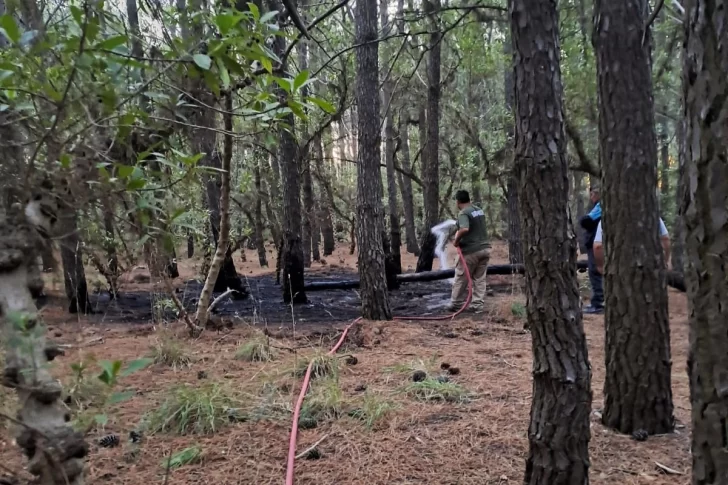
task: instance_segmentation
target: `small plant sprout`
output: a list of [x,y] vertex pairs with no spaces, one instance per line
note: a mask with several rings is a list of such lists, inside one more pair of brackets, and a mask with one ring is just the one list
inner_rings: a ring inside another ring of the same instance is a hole
[[261,334],[256,336],[242,344],[237,350],[235,354],[235,359],[251,362],[268,362],[273,361],[276,357],[275,350],[271,347],[269,338],[266,336]]

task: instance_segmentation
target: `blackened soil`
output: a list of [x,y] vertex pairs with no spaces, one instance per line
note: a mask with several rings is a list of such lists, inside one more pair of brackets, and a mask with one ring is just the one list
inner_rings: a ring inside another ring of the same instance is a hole
[[[292,308],[283,302],[281,286],[276,284],[273,274],[254,277],[244,277],[244,281],[250,292],[250,296],[244,299],[235,299],[227,297],[215,307],[214,313],[224,318],[242,318],[256,324],[281,324],[290,325],[295,317],[296,325],[337,323],[351,320],[360,316],[360,298],[357,290],[337,290],[311,291],[307,293],[308,303],[296,305]],[[94,310],[93,321],[112,323],[148,323],[165,319],[174,321],[177,317],[176,307],[168,294],[139,291],[119,293],[114,301],[106,292],[90,295]],[[445,306],[449,300],[451,286],[448,280],[440,281],[404,284],[397,290],[390,292],[390,301],[393,313],[399,316],[413,315],[422,316],[443,314]],[[177,287],[176,295],[188,311],[194,312],[202,286],[201,281],[191,280]],[[356,280],[358,276],[355,272],[338,270],[334,272],[324,270],[307,273],[307,282]],[[510,287],[490,286],[490,290],[510,291]]]

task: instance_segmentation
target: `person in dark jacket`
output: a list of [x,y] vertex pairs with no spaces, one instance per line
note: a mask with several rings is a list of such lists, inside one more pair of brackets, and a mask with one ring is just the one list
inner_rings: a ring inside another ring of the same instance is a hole
[[591,304],[583,310],[585,313],[598,314],[603,312],[604,297],[602,276],[597,269],[593,249],[594,240],[601,218],[600,191],[599,187],[592,185],[590,188],[590,200],[594,204],[592,210],[580,219],[580,224],[584,231],[585,245],[587,249],[588,261],[588,273],[592,289]]

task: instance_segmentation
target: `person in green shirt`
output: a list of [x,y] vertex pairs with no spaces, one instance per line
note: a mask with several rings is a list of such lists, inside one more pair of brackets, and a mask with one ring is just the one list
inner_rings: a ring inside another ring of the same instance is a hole
[[[486,292],[486,271],[490,256],[490,245],[487,238],[485,211],[471,203],[469,193],[465,190],[458,190],[455,195],[458,209],[457,228],[453,245],[460,248],[472,280],[473,292],[470,309],[476,312],[482,311]],[[455,279],[452,289],[451,300],[448,306],[448,310],[455,311],[461,308],[467,297],[468,282],[460,258],[458,260],[455,270]]]

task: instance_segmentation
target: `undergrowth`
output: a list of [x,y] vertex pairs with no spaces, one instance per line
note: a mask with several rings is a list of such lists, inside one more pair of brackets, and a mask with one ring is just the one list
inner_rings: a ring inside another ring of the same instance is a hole
[[240,402],[229,390],[216,383],[212,383],[196,387],[184,385],[173,388],[170,395],[162,404],[146,415],[143,424],[148,433],[170,433],[179,435],[194,434],[212,434],[232,421],[245,420],[240,410]]
[[371,429],[391,412],[397,408],[396,404],[376,394],[372,394],[367,392],[364,397],[362,404],[358,407],[354,408],[348,415],[363,422],[367,429]]
[[293,372],[294,377],[302,378],[305,376],[309,363],[312,363],[311,379],[328,378],[332,379],[338,382],[339,370],[339,360],[336,356],[325,353],[318,353],[310,358],[299,360]]
[[420,382],[410,382],[404,389],[404,393],[410,397],[420,401],[466,402],[470,397],[469,391],[461,385],[451,382],[442,382],[435,379],[428,378]]
[[337,419],[342,416],[344,412],[345,400],[337,379],[333,378],[327,378],[319,381],[311,387],[302,406],[299,417],[299,426],[303,428],[309,428],[316,427],[319,422]]
[[523,319],[526,317],[526,308],[523,303],[518,301],[514,301],[511,305],[511,311],[512,315],[518,318]]
[[435,354],[427,360],[420,358],[407,363],[398,363],[384,368],[384,372],[391,373],[409,373],[417,371],[423,371],[428,374],[435,372],[439,368],[438,363],[439,356]]
[[188,355],[188,351],[184,345],[178,340],[168,334],[155,339],[155,343],[150,348],[151,356],[155,364],[160,364],[171,367],[175,369],[187,367],[192,363],[191,359]]
[[183,466],[198,463],[202,460],[202,449],[200,446],[194,445],[171,455],[163,460],[160,464],[161,468],[173,470]]
[[235,357],[236,359],[250,362],[268,362],[272,361],[276,358],[276,354],[273,348],[271,347],[269,338],[264,335],[258,335],[245,342],[236,350]]

